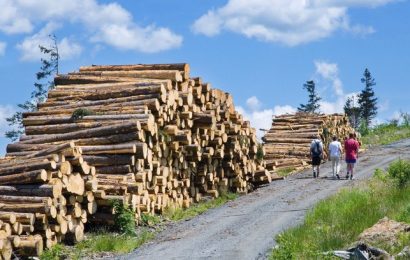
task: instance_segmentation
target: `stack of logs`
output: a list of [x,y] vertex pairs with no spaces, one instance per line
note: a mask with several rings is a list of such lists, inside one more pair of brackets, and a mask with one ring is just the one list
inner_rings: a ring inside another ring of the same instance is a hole
[[310,149],[310,144],[319,134],[324,144],[325,159],[327,157],[328,151],[328,146],[333,136],[337,136],[342,141],[349,133],[354,131],[349,124],[348,118],[344,115],[340,114],[325,115],[321,114],[297,113],[295,114],[288,114],[274,117],[271,129],[267,131],[262,139],[264,142],[266,168],[272,171],[278,171],[282,169],[300,170],[309,165],[310,161],[309,153]]
[[160,214],[166,207],[188,207],[194,202],[200,201],[202,196],[218,197],[220,193],[228,191],[246,193],[259,185],[269,183],[271,178],[262,161],[257,160],[258,149],[255,131],[235,109],[231,95],[220,90],[211,88],[210,84],[202,82],[201,78],[189,78],[189,64],[157,64],[153,65],[125,65],[81,67],[79,71],[55,77],[55,88],[49,92],[47,102],[38,105],[38,111],[23,113],[25,132],[19,142],[8,145],[6,158],[0,160],[0,216],[5,252],[14,248],[16,253],[22,255],[33,255],[41,253],[43,245],[49,247],[63,240],[70,243],[83,239],[85,223],[113,225],[114,221],[112,202],[117,201],[134,209],[137,222],[143,214]]

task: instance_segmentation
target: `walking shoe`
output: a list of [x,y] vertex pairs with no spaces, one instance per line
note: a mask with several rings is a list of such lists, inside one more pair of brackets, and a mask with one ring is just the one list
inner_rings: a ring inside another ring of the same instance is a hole
[[337,179],[340,180],[340,178],[339,174],[336,174]]
[[349,174],[347,172],[346,179],[349,179]]
[[350,175],[350,180],[353,180],[353,175]]

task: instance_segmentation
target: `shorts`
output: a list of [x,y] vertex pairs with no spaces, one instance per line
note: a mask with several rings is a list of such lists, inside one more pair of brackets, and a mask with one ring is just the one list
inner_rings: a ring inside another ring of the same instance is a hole
[[348,163],[352,164],[356,163],[356,159],[346,159],[346,163]]
[[312,165],[315,166],[319,166],[321,163],[321,157],[312,157]]

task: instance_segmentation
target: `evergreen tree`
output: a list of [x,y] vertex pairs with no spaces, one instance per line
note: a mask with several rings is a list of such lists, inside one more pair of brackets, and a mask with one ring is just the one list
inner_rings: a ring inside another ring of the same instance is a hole
[[316,89],[315,82],[312,80],[306,82],[303,86],[303,88],[307,90],[309,99],[307,104],[302,104],[298,107],[298,111],[300,112],[317,113],[319,108],[320,107],[319,102],[321,99],[316,92]]
[[374,92],[372,87],[376,85],[376,83],[374,79],[371,75],[370,71],[366,68],[363,75],[364,77],[361,79],[362,83],[365,83],[365,87],[361,92],[359,95],[359,99],[358,101],[360,109],[360,115],[362,120],[365,127],[369,127],[373,118],[376,116],[377,112],[377,99]]
[[354,96],[351,97],[348,97],[346,102],[344,106],[344,111],[347,116],[348,116],[350,125],[357,130],[360,125],[360,108],[355,105],[354,100]]
[[21,104],[18,104],[20,111],[17,112],[10,117],[6,119],[9,125],[15,127],[16,129],[5,132],[5,136],[13,141],[17,140],[24,132],[24,128],[22,122],[24,112],[31,112],[37,110],[37,104],[44,102],[47,96],[48,91],[54,87],[54,83],[52,79],[54,75],[58,74],[59,56],[57,43],[57,39],[55,35],[49,35],[52,42],[52,46],[46,47],[39,45],[40,51],[48,57],[45,59],[41,58],[41,64],[40,71],[36,73],[37,82],[34,83],[35,88],[31,95],[31,99]]

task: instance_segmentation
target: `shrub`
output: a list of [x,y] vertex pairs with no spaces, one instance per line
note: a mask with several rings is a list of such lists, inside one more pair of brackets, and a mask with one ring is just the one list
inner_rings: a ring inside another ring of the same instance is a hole
[[126,234],[127,235],[135,235],[135,214],[133,210],[129,208],[119,201],[114,201],[113,204],[115,224],[115,229],[122,233]]
[[257,149],[256,158],[259,162],[263,161],[264,157],[264,153],[263,146],[262,144],[258,144]]
[[92,115],[94,114],[94,112],[88,109],[84,108],[79,108],[75,110],[74,110],[71,117],[73,120],[77,120],[81,119],[85,116]]
[[397,181],[399,187],[403,187],[409,182],[410,178],[410,161],[400,159],[390,164],[388,168],[388,173],[389,177],[390,177]]

